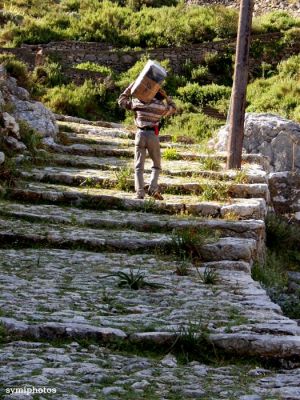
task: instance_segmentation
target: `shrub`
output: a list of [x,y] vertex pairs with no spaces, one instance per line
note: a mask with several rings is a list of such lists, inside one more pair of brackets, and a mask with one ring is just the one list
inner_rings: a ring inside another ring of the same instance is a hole
[[208,105],[212,101],[216,101],[222,98],[229,98],[231,93],[231,89],[229,87],[213,84],[202,86],[196,83],[190,83],[185,86],[178,89],[179,96],[183,101],[188,102],[201,107]]
[[105,76],[113,76],[114,74],[113,70],[109,67],[99,64],[91,62],[87,61],[89,62],[85,62],[75,65],[75,67],[76,69],[89,71],[96,72],[100,73]]
[[181,115],[176,115],[168,121],[162,130],[162,133],[167,134],[171,134],[174,138],[185,135],[194,139],[198,142],[202,142],[206,140],[212,136],[213,132],[221,126],[222,122],[213,118],[205,116],[205,115],[199,112],[200,113],[185,113]]
[[34,70],[32,76],[33,81],[36,83],[41,84],[47,87],[51,87],[58,86],[64,83],[65,82],[65,78],[62,69],[61,65],[59,63],[50,61],[49,60],[44,64],[46,65],[37,66]]
[[26,64],[19,60],[13,55],[8,53],[3,53],[5,54],[0,54],[0,63],[4,65],[8,73],[12,76],[17,79],[19,85],[24,87],[29,88],[31,84],[28,71]]
[[285,44],[289,46],[289,45],[293,45],[299,42],[300,40],[300,27],[295,27],[288,30],[284,33],[283,42]]
[[300,82],[293,79],[285,78],[281,78],[277,76],[266,79],[259,79],[248,86],[247,95],[248,106],[247,109],[248,112],[271,112],[282,115],[287,118],[292,118],[294,115],[294,111],[300,104]]
[[291,16],[288,12],[280,11],[275,11],[261,16],[254,20],[254,26],[257,26],[260,31],[265,32],[276,32],[282,30],[287,30],[293,27],[300,27],[300,20],[295,17]]
[[23,121],[19,121],[20,133],[21,138],[24,143],[27,147],[33,156],[34,155],[36,154],[38,147],[39,149],[42,145],[42,138],[34,129],[30,128],[28,124],[27,123]]
[[174,253],[181,259],[185,261],[189,259],[201,259],[201,248],[204,244],[213,242],[217,240],[216,232],[212,233],[208,228],[194,227],[188,227],[190,228],[175,229],[172,233],[172,248]]
[[282,77],[286,78],[290,78],[299,79],[300,77],[300,55],[294,55],[288,59],[283,61],[279,63],[277,67],[279,75]]
[[176,149],[172,148],[168,148],[163,151],[163,158],[166,160],[177,160],[181,158],[179,153],[178,153]]
[[118,108],[116,100],[116,95],[109,92],[104,84],[95,84],[91,81],[87,79],[82,86],[77,86],[73,83],[49,89],[43,98],[47,105],[54,111],[58,113],[72,115],[93,120],[98,119],[112,120],[118,116]]

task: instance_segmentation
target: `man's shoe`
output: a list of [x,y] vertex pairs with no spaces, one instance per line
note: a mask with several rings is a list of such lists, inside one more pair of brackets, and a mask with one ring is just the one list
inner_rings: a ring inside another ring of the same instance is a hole
[[156,200],[164,200],[164,199],[160,192],[158,191],[153,192],[148,194]]

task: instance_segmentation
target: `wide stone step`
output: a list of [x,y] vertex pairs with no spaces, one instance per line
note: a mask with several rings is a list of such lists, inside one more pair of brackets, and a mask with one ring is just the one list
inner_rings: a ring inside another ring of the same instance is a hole
[[164,195],[165,201],[155,201],[151,198],[145,200],[135,199],[133,193],[129,193],[116,190],[85,188],[80,187],[76,188],[60,185],[33,183],[20,182],[18,187],[10,188],[7,189],[7,196],[12,199],[33,203],[40,202],[46,202],[56,204],[74,205],[92,209],[110,209],[137,210],[166,214],[175,214],[186,213],[194,215],[218,218],[253,219],[264,219],[266,212],[266,204],[264,199],[255,198],[251,199],[237,199],[226,202],[201,202],[197,196]]
[[[225,171],[225,164],[220,161],[220,171],[212,171],[204,169],[202,163],[197,161],[169,160],[163,160],[162,165],[164,174],[172,176],[195,177],[202,177],[215,180],[220,180],[224,181],[241,179],[248,183],[266,183],[266,172],[257,164],[243,164],[242,173],[236,170]],[[44,158],[37,157],[35,161],[43,164],[47,163],[47,166],[59,166],[80,168],[102,170],[109,170],[118,171],[129,168],[133,168],[133,160],[115,157],[94,157],[54,153],[48,153]],[[151,173],[152,163],[148,157],[145,164],[145,173]]]
[[[192,324],[199,329],[199,338],[201,334],[201,326],[205,325],[209,332],[209,338],[216,347],[232,355],[256,356],[274,359],[288,359],[299,360],[300,352],[300,329],[295,322],[283,316],[278,305],[273,304],[258,283],[253,281],[249,273],[243,270],[217,269],[217,281],[213,286],[205,285],[201,278],[205,268],[196,269],[190,264],[188,275],[180,276],[174,273],[179,262],[146,254],[94,253],[72,250],[22,249],[18,250],[0,249],[2,264],[0,287],[0,305],[2,313],[0,320],[9,333],[21,339],[31,338],[48,340],[61,339],[93,339],[103,344],[116,340],[127,341],[142,345],[170,346],[178,335],[184,335]],[[118,272],[129,272],[130,270],[144,274],[145,282],[161,286],[143,288],[136,290],[118,286]]]
[[175,229],[204,228],[213,231],[217,231],[224,237],[238,237],[255,239],[258,243],[263,244],[265,237],[265,225],[263,221],[255,220],[248,220],[234,221],[218,219],[205,219],[194,216],[175,216],[163,214],[158,214],[120,210],[101,210],[97,211],[89,210],[85,210],[73,207],[60,207],[55,205],[37,204],[32,205],[5,201],[0,201],[0,215],[10,217],[31,221],[50,222],[60,224],[65,224],[83,226],[99,229],[107,228],[110,229],[131,229],[144,232],[171,232]]
[[[165,234],[138,232],[131,230],[109,230],[85,228],[64,225],[31,223],[25,220],[12,219],[0,219],[0,237],[2,246],[10,246],[15,245],[19,246],[40,245],[63,248],[73,248],[78,247],[96,251],[114,250],[119,251],[130,252],[154,250],[161,251],[165,249],[172,252],[172,250],[175,245],[172,236]],[[252,239],[236,238],[229,237],[217,239],[212,243],[203,244],[200,250],[203,261],[238,260],[242,260],[250,262],[256,258],[256,242]]]
[[[106,135],[101,135],[101,133],[87,133],[65,132],[63,131],[58,134],[57,141],[58,144],[66,145],[81,144],[87,145],[94,144],[124,148],[134,148],[134,137],[129,136],[128,138],[120,137],[110,137]],[[160,136],[159,138],[161,142],[161,148],[189,149],[193,148],[196,152],[201,147],[197,144],[191,144],[187,145],[183,143],[171,142],[167,142],[168,137],[164,136]]]
[[[69,154],[87,156],[98,156],[129,157],[134,158],[134,146],[131,148],[119,148],[115,146],[108,145],[82,144],[63,145],[55,142],[50,138],[45,138],[43,142],[46,148],[51,151],[57,153]],[[181,160],[202,161],[208,158],[219,159],[222,161],[226,161],[227,153],[205,154],[198,152],[193,152],[182,150],[178,150],[176,153],[176,159]],[[264,166],[268,163],[266,158],[258,154],[243,154],[242,157],[243,162],[250,163],[257,163]],[[162,156],[168,150],[166,149],[162,149]]]
[[[112,171],[99,171],[91,169],[86,170],[71,168],[48,167],[44,168],[35,168],[30,171],[20,171],[21,177],[25,179],[34,180],[42,182],[56,183],[65,185],[110,188],[118,187],[121,180],[128,190],[134,191],[134,186],[133,173],[124,175],[120,172]],[[227,197],[238,198],[264,198],[267,202],[269,198],[268,184],[253,184],[229,182],[214,184],[209,179],[203,178],[198,178],[173,177],[165,175],[161,175],[160,180],[160,187],[162,191],[167,193],[190,194],[201,194],[209,188],[215,188],[214,196],[220,196],[222,200]],[[145,173],[145,182],[150,181],[150,175]]]
[[[237,262],[229,261],[209,264],[216,274],[216,282],[212,285],[205,284],[201,277],[205,271],[203,267],[197,269],[191,264],[187,264],[187,276],[179,276],[175,272],[178,268],[178,261],[169,257],[161,258],[152,254],[99,253],[74,250],[52,249],[0,249],[1,260],[0,303],[2,322],[11,323],[11,319],[27,324],[32,332],[36,332],[36,338],[52,339],[69,335],[75,340],[85,335],[85,330],[100,336],[101,328],[121,329],[125,334],[118,332],[117,336],[122,338],[128,335],[143,335],[144,331],[154,341],[159,339],[159,332],[167,332],[166,340],[190,324],[207,325],[211,335],[216,335],[217,340],[233,337],[232,345],[238,336],[251,335],[256,336],[277,335],[298,337],[300,329],[295,322],[283,316],[278,305],[272,303],[266,293],[257,282],[253,281],[248,270],[240,268]],[[119,272],[129,272],[143,274],[145,280],[149,285],[136,290],[120,286]],[[101,334],[114,335],[104,329]]]
[[[203,398],[211,400],[250,400],[267,398],[272,399],[281,399],[298,400],[300,396],[299,382],[300,378],[300,369],[275,371],[271,369],[261,368],[250,362],[244,361],[242,365],[206,365],[202,362],[195,361],[182,364],[177,361],[174,355],[170,354],[153,357],[144,354],[136,355],[124,352],[119,352],[93,344],[84,346],[76,342],[68,343],[49,343],[33,341],[19,341],[3,344],[1,350],[0,373],[0,385],[7,388],[14,388],[17,380],[19,387],[39,388],[42,383],[57,391],[48,395],[54,399],[59,393],[59,399],[66,400],[87,399],[87,392],[89,399],[124,399],[129,397],[139,399],[163,399],[170,400],[176,398]],[[30,399],[30,395],[22,397]]]

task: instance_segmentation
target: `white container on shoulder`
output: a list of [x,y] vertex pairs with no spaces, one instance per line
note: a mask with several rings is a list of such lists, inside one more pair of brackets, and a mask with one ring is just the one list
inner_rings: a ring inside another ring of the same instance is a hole
[[139,75],[131,89],[131,95],[146,103],[151,101],[160,88],[161,85],[167,75],[167,71],[158,63],[149,59],[145,66]]

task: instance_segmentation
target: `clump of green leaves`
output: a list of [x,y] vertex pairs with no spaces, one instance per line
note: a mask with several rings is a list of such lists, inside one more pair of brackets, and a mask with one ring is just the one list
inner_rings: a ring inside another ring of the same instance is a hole
[[203,201],[224,201],[228,199],[229,195],[229,189],[227,184],[223,182],[210,182],[208,183],[201,183],[201,187],[202,191],[200,196],[200,200]]
[[119,280],[117,285],[121,288],[126,288],[134,290],[139,290],[145,288],[149,288],[156,289],[165,287],[163,285],[152,282],[146,281],[145,278],[145,274],[141,272],[139,271],[141,270],[135,271],[131,268],[127,274],[127,272],[119,271],[113,274],[107,275],[110,276],[114,276],[118,278]]
[[218,273],[212,268],[208,266],[204,268],[204,272],[202,273],[201,274],[197,268],[197,271],[200,278],[203,283],[209,285],[213,285],[217,283],[219,278],[218,275]]
[[59,86],[65,83],[65,78],[63,73],[61,64],[47,59],[44,65],[37,66],[34,70],[32,74],[32,78],[35,83],[47,87],[51,88],[57,86]]
[[200,360],[203,362],[208,363],[215,362],[218,357],[216,350],[213,344],[209,338],[209,332],[206,325],[201,322],[190,322],[186,325],[182,325],[179,330],[176,334],[176,338],[170,350],[175,353],[177,357],[182,363],[186,363],[195,360]]
[[103,65],[88,61],[89,62],[83,62],[75,65],[75,68],[80,70],[84,70],[88,71],[97,72],[103,75],[104,76],[114,76],[114,71],[109,67]]
[[116,171],[115,172],[116,178],[117,180],[116,185],[115,187],[119,190],[125,191],[127,192],[131,191],[132,187],[132,180],[133,172],[132,168],[128,167],[126,167],[120,170]]
[[2,53],[4,54],[0,54],[0,64],[3,64],[5,68],[9,75],[13,76],[17,81],[19,85],[24,87],[26,88],[30,88],[31,86],[31,81],[29,72],[26,64],[23,62],[17,59],[15,55],[8,53]]
[[214,171],[218,171],[222,169],[222,167],[219,160],[216,158],[212,157],[208,157],[202,160],[201,161],[202,168],[205,170]]
[[38,149],[42,147],[42,137],[32,128],[24,121],[20,121],[19,123],[20,131],[20,135],[22,140],[27,147],[27,148],[33,156],[37,153]]
[[163,158],[166,160],[179,160],[181,157],[177,150],[178,149],[172,148],[168,148],[163,151]]
[[202,259],[201,248],[204,244],[213,242],[217,240],[217,235],[207,228],[201,227],[187,227],[189,228],[174,229],[172,233],[172,249],[175,254],[178,258],[182,260],[192,259]]
[[116,118],[119,113],[119,109],[116,102],[117,94],[110,92],[104,83],[95,84],[90,80],[86,80],[83,85],[77,86],[72,83],[67,85],[57,86],[48,90],[43,99],[48,107],[52,109],[55,112],[68,115],[75,115],[82,118],[87,118],[92,120],[99,119],[111,120]]

